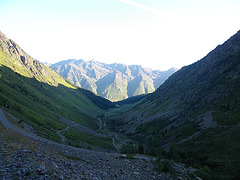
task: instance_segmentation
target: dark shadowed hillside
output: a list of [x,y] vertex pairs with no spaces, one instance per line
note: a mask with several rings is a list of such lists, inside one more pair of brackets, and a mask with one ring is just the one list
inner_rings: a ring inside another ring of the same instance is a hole
[[118,131],[123,132],[134,138],[145,145],[147,153],[156,155],[160,154],[179,161],[198,166],[207,166],[217,173],[227,175],[228,178],[240,178],[239,170],[240,162],[240,79],[240,31],[223,44],[218,46],[211,52],[201,60],[189,66],[184,67],[175,73],[153,93],[147,97],[144,101],[137,105],[130,111],[120,117],[115,117],[115,119],[123,119],[121,126],[118,127]]

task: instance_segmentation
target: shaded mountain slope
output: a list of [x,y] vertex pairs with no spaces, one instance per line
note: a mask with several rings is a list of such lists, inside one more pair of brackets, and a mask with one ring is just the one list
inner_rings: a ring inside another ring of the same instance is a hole
[[177,70],[173,68],[166,71],[161,71],[144,68],[138,65],[129,65],[131,66],[116,63],[112,64],[107,64],[94,61],[74,60],[70,60],[62,61],[50,66],[53,68],[61,75],[73,83],[78,86],[89,90],[101,96],[110,100],[115,101],[122,100],[134,96],[153,92],[161,84],[173,73]]
[[[19,126],[24,126],[36,133],[42,136],[56,141],[60,141],[60,138],[55,131],[66,128],[66,124],[59,120],[59,116],[60,116],[83,125],[93,130],[98,130],[98,120],[92,116],[103,109],[107,109],[115,106],[114,104],[107,100],[90,92],[88,92],[73,85],[62,77],[51,68],[30,57],[15,43],[7,38],[0,32],[0,105],[19,119]],[[80,146],[78,138],[81,135],[74,128],[70,128],[66,136],[68,135],[68,142],[71,145]],[[82,134],[82,136],[88,137],[86,135]],[[109,144],[111,143],[111,139],[109,139]]]
[[127,134],[146,145],[151,153],[155,153],[164,152],[170,158],[177,159],[193,165],[194,163],[208,166],[213,170],[219,173],[227,174],[228,178],[236,178],[240,176],[238,169],[240,162],[240,154],[238,150],[240,149],[240,100],[240,31],[223,44],[217,47],[205,57],[199,61],[176,72],[153,93],[147,97],[130,111],[122,115],[119,119],[123,119],[122,125],[118,127],[118,130]]

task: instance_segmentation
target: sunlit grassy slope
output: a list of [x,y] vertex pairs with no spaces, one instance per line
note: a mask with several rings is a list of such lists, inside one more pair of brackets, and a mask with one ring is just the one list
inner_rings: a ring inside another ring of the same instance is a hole
[[[60,138],[56,133],[56,130],[62,129],[67,126],[60,121],[58,116],[61,116],[67,119],[74,121],[87,127],[93,130],[99,129],[98,120],[93,116],[103,109],[114,107],[114,104],[109,101],[83,89],[78,88],[70,83],[58,74],[51,68],[30,57],[15,43],[7,38],[0,32],[0,107],[8,111],[22,121],[33,127],[36,132],[40,135],[59,142]],[[109,143],[108,138],[105,142]]]

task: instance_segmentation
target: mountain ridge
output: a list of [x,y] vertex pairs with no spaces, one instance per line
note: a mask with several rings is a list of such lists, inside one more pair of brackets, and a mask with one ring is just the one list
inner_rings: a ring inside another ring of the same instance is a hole
[[99,95],[112,101],[117,101],[125,99],[134,96],[143,94],[147,94],[153,92],[161,84],[173,73],[177,70],[173,68],[166,71],[152,70],[149,68],[144,68],[140,65],[127,65],[119,63],[108,64],[99,62],[94,60],[87,61],[81,60],[71,59],[69,60],[61,61],[57,63],[51,65],[51,67],[57,71],[61,75],[72,82],[74,84],[78,86],[89,90]]
[[[20,74],[26,77],[35,78],[41,82],[47,83],[51,85],[57,86],[58,85],[57,81],[61,84],[72,88],[76,88],[75,87],[66,82],[65,79],[57,75],[52,69],[45,65],[34,59],[30,56],[17,45],[13,40],[9,39],[1,32],[0,31],[1,47],[2,49],[5,54],[1,54],[1,58],[4,60],[0,63],[10,68]],[[13,61],[13,62],[8,60],[10,56]],[[58,78],[57,80],[55,79]]]
[[[59,75],[56,71],[31,57],[13,41],[7,38],[4,34],[0,33],[0,106],[19,120],[14,124],[32,131],[38,135],[57,142],[61,141],[61,137],[57,134],[58,130],[67,128],[68,124],[64,123],[67,121],[74,122],[86,127],[90,130],[94,132],[98,130],[98,119],[94,116],[104,109],[112,108],[116,106],[111,102],[89,91],[80,88],[74,85]],[[104,148],[113,148],[111,144],[111,139],[106,137],[95,136],[94,133],[89,134],[78,130],[81,128],[69,127],[68,132],[65,133],[68,144],[73,146],[82,147],[83,145],[79,139],[90,142],[90,146],[100,146]],[[61,119],[67,119],[65,122]]]
[[[111,117],[113,119],[108,123],[119,132],[126,134],[145,145],[149,154],[162,156],[189,164],[190,165],[207,166],[218,174],[223,174],[224,179],[240,178],[240,174],[237,168],[240,163],[240,155],[238,152],[240,141],[239,142],[240,126],[240,102],[239,104],[240,95],[240,30],[221,45],[217,47],[200,60],[192,64],[181,69],[168,78],[159,88],[129,110]],[[215,177],[209,174],[210,179]],[[118,121],[118,126],[115,125]]]
[[[159,88],[148,97],[144,102],[153,104],[153,100],[157,104],[161,104],[172,98],[171,103],[169,102],[166,104],[176,103],[180,109],[178,110],[181,111],[183,103],[181,103],[181,108],[178,104],[184,100],[186,108],[190,108],[194,109],[194,106],[200,104],[199,101],[204,98],[211,98],[207,100],[215,100],[219,97],[222,97],[227,89],[226,85],[223,87],[225,88],[223,92],[221,92],[221,88],[210,89],[213,88],[211,84],[223,83],[222,84],[227,82],[219,82],[224,79],[219,79],[219,73],[227,81],[225,77],[226,73],[229,73],[230,78],[238,80],[239,76],[234,74],[240,73],[237,69],[239,62],[236,60],[227,66],[227,60],[224,59],[230,58],[235,55],[237,56],[240,50],[240,31],[235,35],[233,36],[227,41],[222,45],[217,46],[217,47],[202,59],[188,66],[186,66],[181,69],[168,78]],[[207,90],[211,90],[211,96],[205,93],[204,91],[208,92]],[[198,98],[198,91],[204,92]],[[231,47],[235,41],[234,49]],[[147,109],[151,112],[151,107]],[[229,87],[228,89],[232,89],[234,87]],[[213,81],[218,80],[217,83]],[[219,62],[222,63],[222,64],[217,63]],[[230,46],[230,48],[226,47]],[[219,91],[219,93],[215,93]],[[233,77],[230,76],[233,75]],[[157,105],[154,106],[157,107]]]

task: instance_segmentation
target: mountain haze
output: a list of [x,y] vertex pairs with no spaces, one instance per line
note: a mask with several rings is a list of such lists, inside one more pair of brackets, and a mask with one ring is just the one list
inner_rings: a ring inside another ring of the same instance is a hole
[[112,101],[117,101],[125,99],[130,97],[138,95],[151,93],[161,85],[170,75],[177,70],[173,68],[166,71],[152,70],[148,68],[143,68],[139,65],[126,65],[117,63],[111,64],[107,64],[99,62],[93,60],[91,61],[77,60],[71,59],[73,60],[68,60],[59,62],[50,66],[57,71],[61,75],[70,81],[74,84],[78,86],[89,90],[99,95]]

